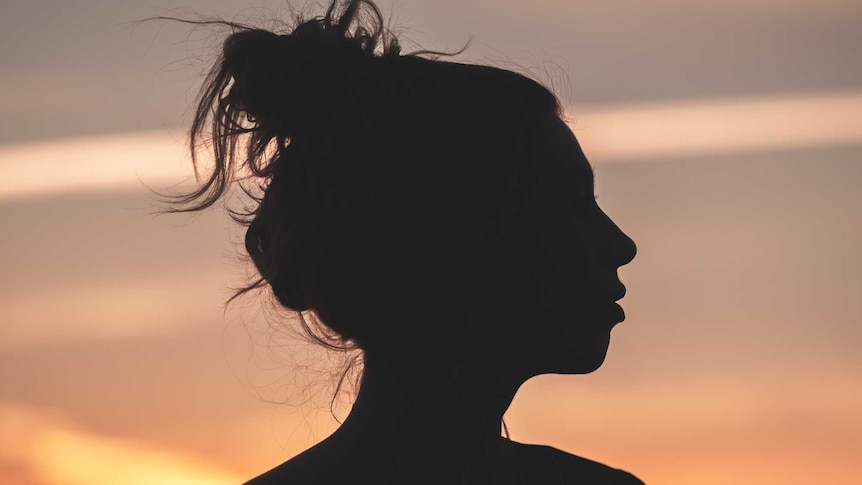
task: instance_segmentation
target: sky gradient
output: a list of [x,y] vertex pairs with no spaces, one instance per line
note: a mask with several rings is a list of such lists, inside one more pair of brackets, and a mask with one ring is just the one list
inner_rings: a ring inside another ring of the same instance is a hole
[[[513,440],[545,444],[630,471],[651,485],[858,483],[862,470],[862,332],[861,328],[862,248],[862,65],[854,58],[862,41],[862,3],[845,0],[823,2],[714,0],[693,3],[680,0],[582,2],[414,1],[380,3],[409,32],[404,35],[424,47],[457,49],[472,35],[473,46],[458,59],[529,71],[556,88],[567,107],[567,118],[596,171],[598,203],[638,244],[638,258],[620,270],[627,320],[615,328],[605,365],[589,376],[540,375],[523,385],[505,418]],[[0,22],[0,222],[0,482],[18,485],[136,484],[235,485],[282,462],[326,437],[338,425],[327,409],[340,363],[269,326],[255,297],[222,312],[222,303],[253,273],[239,259],[243,234],[219,209],[196,215],[152,216],[155,207],[141,183],[160,189],[192,177],[183,137],[202,63],[217,37],[171,25],[123,23],[153,15],[190,12],[257,18],[279,12],[280,2],[195,1],[160,3],[84,0],[76,3],[12,0]],[[350,403],[340,401],[335,414],[343,420]]]

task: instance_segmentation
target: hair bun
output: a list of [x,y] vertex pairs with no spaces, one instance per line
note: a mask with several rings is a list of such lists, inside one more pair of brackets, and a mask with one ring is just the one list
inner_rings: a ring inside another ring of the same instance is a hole
[[360,39],[345,37],[317,22],[309,22],[300,26],[291,34],[281,35],[265,30],[253,29],[234,33],[226,40],[223,51],[225,67],[233,80],[227,100],[233,108],[244,111],[248,118],[261,124],[274,124],[290,135],[307,128],[317,128],[341,104],[360,65],[373,56],[364,54]]

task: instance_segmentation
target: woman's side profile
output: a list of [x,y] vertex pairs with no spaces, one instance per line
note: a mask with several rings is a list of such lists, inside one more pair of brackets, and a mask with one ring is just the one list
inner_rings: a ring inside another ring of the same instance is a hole
[[551,90],[523,75],[499,68],[440,60],[449,54],[430,51],[402,53],[398,39],[387,30],[378,7],[370,0],[333,1],[319,17],[297,21],[287,32],[274,32],[222,21],[234,29],[203,87],[191,129],[192,154],[197,175],[196,148],[206,141],[214,149],[214,169],[195,192],[172,197],[171,213],[200,210],[213,205],[235,181],[257,180],[258,196],[243,187],[256,203],[245,213],[230,212],[246,228],[245,247],[261,277],[234,295],[268,286],[280,306],[299,313],[305,332],[332,348],[360,348],[363,367],[359,390],[349,415],[332,435],[300,454],[249,481],[247,485],[366,484],[632,484],[643,483],[628,472],[543,445],[517,443],[501,436],[501,420],[522,383],[541,374],[588,374],[603,364],[613,328],[625,318],[617,301],[626,294],[617,270],[635,257],[636,245],[597,205],[592,168],[564,119],[560,103]]

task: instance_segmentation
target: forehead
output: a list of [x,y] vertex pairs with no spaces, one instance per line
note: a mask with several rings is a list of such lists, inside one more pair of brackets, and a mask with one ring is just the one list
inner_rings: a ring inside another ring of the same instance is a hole
[[541,183],[566,186],[570,188],[575,184],[587,183],[591,186],[594,180],[594,173],[591,165],[582,150],[577,138],[566,123],[555,115],[543,116],[535,126],[534,137],[535,144],[534,149],[536,169]]

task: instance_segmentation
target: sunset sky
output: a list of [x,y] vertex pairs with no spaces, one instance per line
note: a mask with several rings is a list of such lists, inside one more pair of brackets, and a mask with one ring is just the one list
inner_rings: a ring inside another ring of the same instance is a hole
[[[408,47],[456,50],[472,37],[471,48],[457,59],[528,72],[555,89],[567,107],[566,116],[596,171],[598,203],[638,244],[638,257],[621,271],[627,320],[615,328],[605,366],[586,376],[543,375],[530,380],[520,390],[505,418],[514,441],[545,444],[632,472],[650,485],[857,485],[862,474],[862,255],[862,62],[862,3],[852,0],[764,0],[634,1],[391,0],[379,2]],[[249,298],[223,312],[222,303],[253,273],[240,261],[242,233],[219,208],[198,215],[151,215],[157,209],[143,184],[162,190],[193,177],[183,138],[205,62],[221,38],[211,32],[165,23],[133,24],[146,16],[201,14],[260,21],[285,12],[282,1],[73,1],[9,0],[0,17],[0,245],[0,483],[14,485],[237,485],[321,441],[338,426],[328,408],[340,362],[268,327],[260,300]],[[335,414],[343,420],[350,404],[342,401]]]

